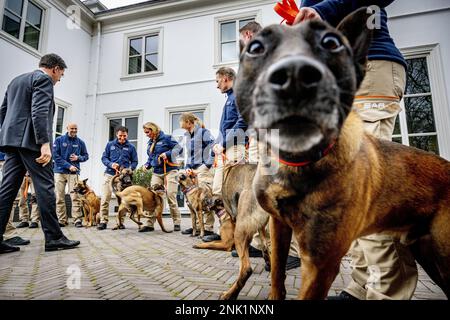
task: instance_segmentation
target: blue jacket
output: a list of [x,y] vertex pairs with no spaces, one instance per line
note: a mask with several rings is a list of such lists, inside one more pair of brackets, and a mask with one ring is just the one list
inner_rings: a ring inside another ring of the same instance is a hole
[[[85,144],[81,139],[77,137],[73,138],[66,133],[65,135],[59,137],[54,141],[53,148],[54,170],[55,173],[66,174],[79,174],[79,172],[72,173],[69,169],[71,166],[75,166],[80,170],[80,163],[87,161],[89,157]],[[74,154],[78,156],[78,161],[70,161],[70,154]]]
[[127,168],[136,169],[138,162],[138,158],[136,150],[133,144],[131,144],[127,139],[124,144],[120,144],[117,139],[115,139],[107,143],[105,150],[102,156],[102,161],[106,168],[105,173],[112,175],[115,175],[115,170],[110,166],[114,163],[118,163],[120,167]]
[[0,161],[5,161],[5,153],[0,152]]
[[350,13],[361,7],[373,5],[377,5],[381,8],[380,13],[380,29],[375,29],[372,42],[368,54],[368,60],[384,60],[396,62],[402,65],[406,68],[406,62],[390,35],[387,23],[387,14],[384,8],[391,4],[395,0],[310,0],[302,0],[302,7],[310,7],[316,10],[322,19],[334,26],[337,26],[344,17]]
[[185,136],[187,137],[187,145],[186,145],[188,157],[185,167],[187,169],[196,169],[204,164],[209,168],[212,166],[214,159],[212,155],[212,148],[214,144],[214,138],[208,130],[199,126],[195,126],[193,133],[186,132]]
[[[148,169],[153,168],[153,172],[157,174],[164,174],[164,161],[158,161],[158,157],[163,153],[165,153],[169,161],[173,163],[176,162],[176,158],[180,155],[182,151],[182,147],[173,139],[171,135],[167,135],[162,131],[161,131],[156,139],[156,143],[153,152],[149,151],[153,143],[152,139],[149,140],[147,150],[148,159],[144,166]],[[166,170],[167,172],[180,168],[176,166],[171,166],[166,164]]]
[[[240,129],[244,132],[247,130],[248,126],[240,114],[236,104],[236,99],[232,88],[226,92],[227,96],[227,100],[224,107],[220,123],[220,136],[216,139],[216,143],[221,144],[226,150],[226,146],[230,147],[230,146],[235,144],[233,140],[236,134],[236,129]],[[245,144],[247,140],[247,137],[245,137],[245,142],[242,142]]]

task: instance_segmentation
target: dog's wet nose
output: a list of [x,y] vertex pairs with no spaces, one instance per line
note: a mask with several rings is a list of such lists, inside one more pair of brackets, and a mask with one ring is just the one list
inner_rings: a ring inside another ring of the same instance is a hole
[[272,88],[272,89],[281,94],[300,93],[304,93],[315,90],[322,79],[324,75],[323,68],[313,60],[306,57],[287,57],[279,61],[270,67],[268,73],[268,81]]

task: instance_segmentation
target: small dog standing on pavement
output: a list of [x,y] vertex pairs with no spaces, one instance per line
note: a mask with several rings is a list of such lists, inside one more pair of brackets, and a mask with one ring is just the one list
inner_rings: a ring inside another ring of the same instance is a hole
[[212,197],[212,191],[209,185],[205,184],[197,185],[193,177],[194,176],[189,175],[184,172],[178,174],[177,180],[182,188],[182,192],[184,193],[190,210],[192,222],[192,236],[197,236],[197,220],[200,228],[200,237],[203,238],[205,234],[204,223],[204,212],[209,211],[208,201],[210,201]]
[[80,195],[81,206],[83,210],[84,214],[84,225],[87,227],[98,225],[100,222],[100,197],[96,196],[95,192],[87,185],[87,180],[89,179],[85,179],[77,182],[73,190],[73,191]]

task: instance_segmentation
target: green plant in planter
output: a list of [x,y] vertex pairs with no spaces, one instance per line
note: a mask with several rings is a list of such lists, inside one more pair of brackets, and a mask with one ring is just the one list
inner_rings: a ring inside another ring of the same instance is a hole
[[153,169],[145,171],[143,167],[140,167],[134,171],[133,176],[133,185],[139,185],[147,188],[151,186],[151,180]]

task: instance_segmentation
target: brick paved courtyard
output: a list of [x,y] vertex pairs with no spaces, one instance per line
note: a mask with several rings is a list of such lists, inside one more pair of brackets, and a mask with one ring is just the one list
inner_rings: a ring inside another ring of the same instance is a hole
[[[229,287],[236,278],[240,259],[231,257],[229,252],[192,249],[192,244],[201,240],[178,233],[163,234],[158,225],[153,233],[137,233],[137,225],[127,220],[127,229],[118,231],[87,229],[77,229],[72,226],[63,229],[68,238],[81,240],[80,249],[44,253],[43,232],[39,229],[18,229],[21,236],[31,240],[31,244],[22,248],[19,252],[0,256],[0,299],[189,299],[217,299],[221,293]],[[239,299],[266,299],[270,289],[269,273],[265,271],[263,258],[252,258],[253,273],[240,295]],[[446,299],[442,291],[420,270],[419,280],[414,299]],[[346,257],[341,264],[341,272],[333,284],[330,295],[337,294],[348,283],[350,271],[349,261]],[[295,299],[300,283],[299,268],[287,272],[286,286],[289,299]],[[80,289],[69,289],[67,283],[71,273],[79,269],[81,273]],[[190,219],[183,218],[182,229],[189,227]],[[170,219],[164,219],[166,227],[172,228]],[[115,223],[110,221],[109,228]]]

